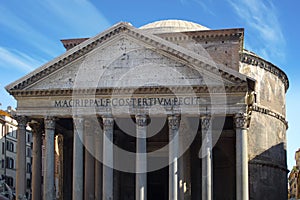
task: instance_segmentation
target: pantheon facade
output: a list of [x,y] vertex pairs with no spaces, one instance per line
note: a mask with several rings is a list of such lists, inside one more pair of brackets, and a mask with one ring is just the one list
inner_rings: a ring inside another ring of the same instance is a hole
[[[17,172],[16,192],[18,199],[23,199],[26,189],[26,136],[25,128],[28,123],[33,130],[32,181],[32,200],[74,199],[133,200],[158,199],[163,200],[204,199],[235,199],[240,200],[287,199],[286,132],[287,128],[285,98],[289,83],[286,74],[277,66],[244,48],[244,29],[238,28],[212,30],[196,23],[179,20],[162,20],[137,28],[128,23],[119,23],[93,37],[61,40],[67,51],[25,76],[6,86],[6,90],[17,100],[17,118],[18,123]],[[59,138],[57,147],[55,138]],[[55,151],[58,147],[59,156]]]

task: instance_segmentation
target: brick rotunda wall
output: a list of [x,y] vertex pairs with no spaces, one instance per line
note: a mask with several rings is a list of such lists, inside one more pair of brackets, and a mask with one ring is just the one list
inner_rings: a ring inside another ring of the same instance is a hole
[[240,72],[256,80],[255,90],[256,94],[256,103],[254,104],[249,128],[248,137],[249,179],[250,199],[260,200],[261,199],[287,199],[287,176],[286,153],[286,134],[287,124],[285,120],[286,113],[285,94],[288,87],[288,80],[285,74],[279,68],[268,62],[249,52],[244,51],[241,55]]

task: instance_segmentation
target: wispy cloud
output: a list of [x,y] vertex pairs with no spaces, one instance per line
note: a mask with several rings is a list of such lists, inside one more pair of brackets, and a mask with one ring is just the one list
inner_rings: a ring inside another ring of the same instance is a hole
[[63,39],[66,37],[79,37],[83,36],[85,37],[92,36],[100,32],[109,27],[110,23],[108,21],[90,1],[86,0],[48,0],[42,1],[28,0],[25,7],[30,9],[25,9],[23,4],[17,4],[13,2],[9,4],[4,4],[0,5],[0,25],[5,32],[11,37],[28,47],[32,47],[32,51],[39,51],[41,55],[43,53],[49,59],[57,56],[63,52],[63,48],[59,43],[59,39]]
[[268,0],[264,1],[258,0],[227,0],[230,4],[236,13],[246,24],[249,28],[253,30],[251,42],[254,42],[257,48],[252,50],[256,50],[260,54],[267,59],[274,58],[278,58],[283,59],[285,55],[283,50],[285,46],[285,40],[278,17],[278,12],[272,1]]
[[93,36],[89,34],[95,34],[101,32],[104,28],[108,28],[111,24],[102,14],[90,1],[86,0],[46,0],[42,1],[39,1],[39,3],[51,16],[56,18],[60,20],[58,24],[56,20],[56,27],[59,27],[60,30],[71,30],[73,34],[78,34],[82,35],[86,34],[90,36]]
[[[52,57],[57,55],[57,53],[55,53],[55,49],[58,49],[53,47],[55,44],[55,42],[46,37],[45,34],[44,34],[40,32],[32,26],[31,26],[25,21],[20,17],[10,10],[2,6],[0,6],[0,24],[3,26],[11,33],[11,37],[15,37],[18,41],[22,40],[30,46],[31,46],[38,49],[43,52]],[[46,44],[47,45],[53,48],[45,48]]]
[[216,15],[211,8],[213,8],[212,4],[212,0],[179,0],[182,5],[187,5],[189,3],[195,3],[199,5],[202,9],[204,11],[207,13],[208,13],[215,16]]
[[18,69],[24,72],[29,72],[33,70],[45,62],[44,60],[37,60],[19,51],[15,50],[10,50],[0,46],[0,68],[13,68]]
[[213,7],[211,3],[212,3],[211,0],[192,0],[201,6],[204,11],[210,14],[215,16],[216,15],[211,8]]

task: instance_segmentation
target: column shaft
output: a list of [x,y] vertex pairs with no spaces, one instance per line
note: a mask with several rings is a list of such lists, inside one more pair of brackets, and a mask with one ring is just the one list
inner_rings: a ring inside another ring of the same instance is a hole
[[73,186],[72,192],[73,200],[82,200],[83,198],[83,141],[84,123],[84,119],[82,118],[74,118],[73,121],[74,126],[74,130],[73,135],[74,135],[73,140],[73,179],[72,188]]
[[236,195],[237,195],[236,199],[239,200],[247,200],[249,199],[248,170],[248,153],[247,132],[247,117],[245,114],[241,113],[235,116],[236,136]]
[[84,192],[85,200],[94,200],[95,198],[95,172],[94,145],[94,128],[92,119],[89,119],[85,124],[84,140],[85,146],[85,173],[84,178],[85,176],[84,188]]
[[[187,175],[189,175],[185,172],[187,172],[187,163],[186,161],[187,157],[184,152],[185,152],[185,139],[186,135],[184,135],[184,132],[180,132],[178,133],[179,139],[178,137],[179,143],[179,155],[181,155],[178,160],[178,176],[179,186],[178,197],[180,200],[184,200],[185,195],[187,191]],[[181,125],[180,123],[182,129],[180,130],[186,130],[187,128],[187,123],[183,123],[183,121],[181,121]]]
[[84,191],[84,195],[86,200],[91,200],[95,199],[94,195],[95,191],[94,192],[95,184],[95,160],[92,154],[86,149],[85,150],[85,178]]
[[146,142],[147,134],[147,119],[145,115],[137,115],[136,118],[136,136],[137,134],[136,143],[136,155],[137,153],[136,160],[136,200],[146,200],[147,198],[147,146]]
[[44,121],[45,125],[45,145],[46,151],[44,161],[44,183],[43,196],[43,200],[51,200],[55,199],[54,177],[54,162],[55,164],[54,155],[54,145],[55,125],[55,119],[52,117],[46,117]]
[[113,198],[113,147],[113,126],[114,122],[112,117],[108,117],[107,116],[103,117],[103,200],[112,200]]
[[95,161],[95,199],[97,200],[101,200],[102,198],[102,165],[100,161],[96,160]]
[[179,116],[173,115],[168,117],[169,131],[169,200],[177,200],[178,198],[179,183],[178,180],[178,158],[179,138],[179,123],[180,121]]
[[[178,173],[179,189],[178,193],[179,197],[177,197],[181,200],[184,200],[185,190],[186,186],[185,177],[185,173],[186,163],[184,161],[185,158],[184,153],[178,160]],[[180,151],[178,152],[183,152],[181,143],[182,144],[180,139],[182,138],[180,136],[179,141]]]
[[26,130],[27,118],[24,116],[17,116],[16,119],[18,123],[18,128],[17,132],[18,136],[17,141],[17,152],[16,171],[16,191],[17,199],[23,199],[25,195],[26,191],[26,142]]
[[41,147],[42,143],[42,125],[36,122],[34,123],[30,123],[30,127],[32,128],[33,140],[32,160],[32,200],[39,200],[42,198],[41,191],[41,176],[42,170],[41,172],[42,151]]
[[213,195],[212,194],[212,186],[213,188],[212,181],[212,136],[211,127],[212,129],[211,122],[211,118],[207,116],[205,116],[201,118],[202,133],[202,183],[202,199],[211,200]]
[[96,133],[95,138],[96,136],[95,143],[95,159],[96,157],[95,164],[95,199],[98,200],[102,200],[102,164],[101,160],[102,161],[103,143],[102,144],[103,139],[100,131]]

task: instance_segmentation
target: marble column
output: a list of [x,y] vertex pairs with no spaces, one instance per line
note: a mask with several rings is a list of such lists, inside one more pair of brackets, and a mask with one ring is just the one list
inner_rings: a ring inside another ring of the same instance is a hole
[[85,179],[84,184],[84,199],[87,200],[93,200],[95,199],[94,194],[95,196],[95,173],[94,144],[94,127],[92,119],[90,119],[85,121],[84,141],[85,147],[85,164],[84,169],[85,173],[84,178]]
[[185,123],[184,122],[182,118],[181,121],[180,126],[182,131],[180,131],[178,135],[179,137],[179,155],[181,155],[178,160],[178,178],[179,186],[178,195],[178,199],[183,200],[184,200],[185,194],[187,187],[186,177],[187,175],[186,171],[187,169],[186,155],[183,153],[185,150],[185,137],[188,135],[185,135],[185,130],[187,130],[187,124]]
[[103,200],[112,200],[113,198],[113,167],[112,169],[113,163],[113,131],[114,121],[112,117],[113,116],[104,116],[103,119],[103,193],[102,191],[103,196]]
[[249,195],[248,170],[248,153],[247,132],[247,115],[244,113],[239,113],[234,116],[235,127],[236,129],[236,199],[239,200],[247,200],[249,199]]
[[73,175],[72,192],[73,200],[82,200],[83,198],[83,143],[84,123],[84,118],[80,117],[74,117],[73,120],[74,128],[73,147]]
[[40,200],[42,197],[41,193],[41,189],[42,179],[41,181],[42,175],[42,145],[42,138],[43,128],[41,123],[34,121],[29,124],[32,130],[33,141],[32,158],[32,200]]
[[44,119],[45,129],[45,145],[46,151],[44,161],[44,183],[43,196],[43,200],[51,200],[55,199],[55,195],[54,176],[55,169],[54,166],[55,162],[54,157],[54,145],[55,127],[55,123],[56,119],[53,117],[48,116]]
[[179,184],[178,176],[179,172],[178,165],[178,158],[179,138],[179,131],[180,117],[177,115],[172,115],[168,117],[169,133],[169,200],[177,200],[178,198]]
[[136,170],[136,200],[146,200],[147,198],[147,147],[147,142],[146,144],[147,136],[147,119],[146,115],[137,115],[136,118]]
[[103,137],[100,130],[95,132],[95,199],[98,200],[102,200],[102,162],[103,156],[102,158],[103,146]]
[[201,119],[202,140],[202,148],[201,146],[202,154],[202,199],[211,200],[213,195],[212,196],[213,192],[212,179],[213,179],[212,172],[212,126],[211,117],[209,116],[202,116]]
[[18,127],[17,134],[18,135],[17,142],[17,152],[16,171],[16,193],[17,199],[22,199],[25,197],[26,189],[26,140],[26,127],[28,120],[28,118],[24,116],[16,116],[15,119],[16,119],[18,123]]

